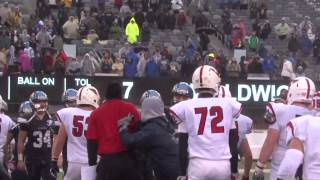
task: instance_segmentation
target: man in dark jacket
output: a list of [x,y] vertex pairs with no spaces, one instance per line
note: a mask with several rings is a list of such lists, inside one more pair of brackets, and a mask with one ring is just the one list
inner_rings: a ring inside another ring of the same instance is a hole
[[289,52],[290,52],[295,56],[299,49],[300,48],[299,41],[296,34],[293,33],[293,35],[292,33],[288,43],[288,48]]
[[170,131],[168,121],[164,115],[164,105],[162,100],[158,97],[150,97],[143,100],[142,104],[141,115],[143,126],[139,132],[129,134],[127,127],[132,118],[129,116],[118,121],[118,125],[121,138],[122,142],[129,147],[141,149],[145,152],[148,159],[151,163],[157,180],[176,180],[178,176],[179,171],[178,152],[178,144],[175,143],[172,135]]

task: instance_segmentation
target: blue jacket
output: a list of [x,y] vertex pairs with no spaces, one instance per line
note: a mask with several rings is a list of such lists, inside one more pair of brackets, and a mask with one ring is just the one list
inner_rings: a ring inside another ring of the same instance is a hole
[[145,68],[145,75],[148,77],[159,77],[159,67],[157,63],[152,59],[153,60],[148,61]]
[[156,117],[146,121],[140,131],[133,133],[129,134],[127,129],[120,132],[121,139],[124,144],[131,148],[137,148],[142,150],[145,152],[148,159],[151,163],[154,171],[157,178],[169,180],[178,178],[179,172],[178,146],[178,145],[173,139],[173,137],[168,127],[169,127],[167,120],[163,117]]

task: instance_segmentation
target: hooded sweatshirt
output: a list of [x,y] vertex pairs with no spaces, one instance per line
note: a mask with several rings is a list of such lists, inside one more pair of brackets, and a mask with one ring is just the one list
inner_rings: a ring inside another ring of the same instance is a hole
[[127,38],[128,42],[131,44],[133,44],[137,42],[138,40],[138,36],[139,38],[140,33],[138,25],[136,22],[134,17],[132,17],[126,27],[125,31]]

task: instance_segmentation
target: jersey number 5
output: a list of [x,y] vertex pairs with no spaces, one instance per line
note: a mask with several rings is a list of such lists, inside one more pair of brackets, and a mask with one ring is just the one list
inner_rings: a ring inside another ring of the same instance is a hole
[[84,117],[82,116],[74,116],[73,121],[73,125],[72,132],[73,136],[77,137],[81,137],[83,134],[84,133],[86,135],[87,128],[83,126],[83,125],[88,123],[88,119],[89,117],[85,119],[85,121],[83,124],[84,119]]
[[[213,116],[214,116],[211,120],[211,133],[224,133],[224,127],[222,126],[218,126],[218,122],[219,124],[223,119],[223,111],[221,107],[219,106],[213,106],[209,109],[209,113],[210,117]],[[206,122],[208,113],[208,108],[206,107],[201,107],[199,108],[195,108],[195,114],[200,114],[200,121],[198,131],[198,135],[202,135],[204,132]]]

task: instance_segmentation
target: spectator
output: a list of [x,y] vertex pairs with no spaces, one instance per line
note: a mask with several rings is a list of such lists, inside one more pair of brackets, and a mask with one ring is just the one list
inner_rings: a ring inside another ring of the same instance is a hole
[[8,2],[4,2],[3,5],[0,10],[0,15],[1,19],[4,24],[6,23],[8,19],[8,15],[11,13],[11,9],[9,8],[9,4]]
[[66,61],[62,59],[61,59],[58,55],[54,65],[54,71],[55,75],[61,75],[61,76],[65,74],[66,66]]
[[315,59],[317,64],[319,64],[320,62],[320,38],[319,34],[317,34],[314,42],[313,43],[313,56]]
[[29,43],[31,39],[30,35],[28,33],[27,29],[23,29],[22,34],[20,36],[21,39],[23,44]]
[[260,23],[258,18],[257,17],[254,21],[253,19],[252,27],[252,31],[255,32],[256,32],[256,36],[259,37],[260,37],[261,31]]
[[283,65],[281,75],[283,79],[289,82],[296,77],[295,76],[293,69],[293,59],[291,58],[287,58],[286,60],[285,58]]
[[169,60],[166,58],[162,58],[159,63],[160,76],[162,77],[170,75],[169,74]]
[[171,9],[176,13],[177,13],[183,8],[183,4],[182,0],[171,0]]
[[311,52],[313,47],[312,42],[309,38],[306,32],[304,33],[300,36],[299,42],[300,46],[300,49],[303,55],[307,57],[308,56],[309,56]]
[[31,60],[24,51],[21,50],[19,53],[19,58],[20,68],[22,73],[28,73],[32,71],[32,62]]
[[82,62],[81,74],[83,75],[92,76],[95,74],[96,69],[94,63],[94,59],[91,55],[87,53],[87,54],[84,55]]
[[123,65],[122,61],[118,56],[112,66],[112,72],[118,74],[119,76],[123,76],[124,65]]
[[64,24],[62,28],[64,33],[64,36],[66,43],[70,43],[72,39],[73,40],[74,40],[78,38],[78,33],[79,27],[77,22],[75,21],[73,16],[70,16],[68,21]]
[[0,72],[6,73],[5,72],[7,71],[8,65],[7,54],[7,50],[3,48],[2,48],[0,52]]
[[247,35],[247,33],[245,24],[242,18],[240,18],[238,22],[238,27],[240,31],[241,35],[240,37],[242,41]]
[[162,30],[166,29],[167,19],[166,14],[162,11],[164,10],[160,10],[160,11],[157,16],[157,21],[156,19],[157,27],[161,30]]
[[[98,13],[97,12],[93,12],[90,16],[88,16],[85,22],[89,30],[94,29],[99,35],[100,31],[99,33],[100,28],[100,24],[101,25],[103,24],[101,23],[97,20]],[[106,25],[105,27],[107,27]]]
[[259,8],[258,8],[256,3],[251,3],[250,8],[250,17],[251,19],[255,19],[258,18],[259,10]]
[[158,65],[153,57],[151,57],[148,61],[146,65],[145,73],[146,77],[159,77],[160,74]]
[[144,43],[148,44],[150,40],[151,36],[151,32],[148,22],[144,22],[142,27],[141,34],[141,42]]
[[45,53],[44,58],[44,72],[47,74],[51,74],[53,72],[54,68],[54,61],[53,56],[49,50],[48,49]]
[[175,28],[176,21],[176,17],[174,13],[172,12],[174,11],[168,11],[166,15],[167,20],[166,21],[166,28],[170,30],[174,30]]
[[76,58],[72,58],[71,61],[67,61],[69,62],[67,65],[66,72],[67,74],[76,75],[80,75],[81,69],[81,64]]
[[227,20],[225,24],[223,26],[224,39],[224,43],[226,47],[231,48],[231,36],[233,28],[233,27],[230,20]]
[[121,29],[117,21],[114,21],[110,29],[111,37],[111,39],[119,41],[121,37]]
[[51,38],[50,34],[46,31],[45,27],[42,27],[40,31],[37,33],[36,37],[38,50],[41,50],[43,48],[50,47],[50,42]]
[[72,6],[72,0],[62,0],[63,3],[66,8],[71,8]]
[[182,29],[182,28],[187,22],[187,18],[184,12],[184,10],[180,10],[179,14],[177,16],[177,24],[178,28]]
[[121,6],[120,11],[120,15],[121,17],[125,17],[126,14],[131,14],[132,13],[130,8],[127,3],[125,3]]
[[17,6],[13,8],[12,9],[9,13],[8,18],[7,20],[9,25],[10,25],[10,27],[16,28],[20,28],[22,21],[22,15],[20,11],[18,6]]
[[295,77],[306,77],[306,75],[304,71],[304,68],[302,66],[298,66],[296,70]]
[[240,66],[237,62],[235,58],[233,58],[233,60],[228,63],[226,67],[226,70],[229,77],[232,78],[238,79],[240,76],[241,67]]
[[260,44],[260,40],[259,39],[256,35],[256,32],[253,32],[251,36],[249,37],[248,41],[248,45],[249,49],[253,52],[257,52],[259,48]]
[[138,62],[134,61],[132,58],[128,58],[125,63],[124,66],[124,76],[127,77],[135,77],[137,74],[137,66]]
[[149,58],[145,56],[148,56],[144,53],[146,52],[141,51],[139,54],[139,61],[137,65],[137,67],[138,77],[142,77],[145,76],[145,70],[147,62],[147,58]]
[[270,21],[268,20],[266,20],[262,27],[260,37],[264,42],[267,38],[268,39],[269,36],[272,31],[271,24],[270,26]]
[[267,17],[267,9],[268,11],[267,6],[265,2],[262,2],[259,9],[259,18],[262,19],[266,19]]
[[286,22],[286,18],[283,17],[281,20],[281,24],[280,22],[279,24],[275,26],[275,31],[279,39],[282,40],[286,39],[289,32],[289,27],[287,23]]
[[240,58],[240,62],[239,63],[241,71],[240,72],[240,79],[247,79],[248,68],[248,64],[246,60],[246,58],[247,57],[243,56]]
[[258,74],[263,73],[263,68],[262,64],[259,60],[259,57],[254,57],[252,61],[249,63],[248,68],[248,73],[256,73]]
[[104,54],[104,58],[103,56],[102,61],[101,69],[103,73],[111,73],[113,64],[112,56],[111,58],[110,52],[106,51]]
[[90,33],[87,35],[87,40],[89,40],[91,42],[97,42],[99,40],[99,36],[98,35],[94,29],[92,29],[88,32]]
[[308,31],[312,30],[312,21],[311,23],[310,18],[309,16],[305,16],[303,21],[299,24],[299,32],[301,33],[306,32],[310,32]]
[[267,55],[263,60],[263,72],[270,75],[268,76],[272,79],[274,76],[275,70],[276,72],[275,60],[273,56],[269,53],[267,53]]
[[139,28],[134,18],[131,18],[129,23],[126,26],[125,32],[127,37],[127,39],[130,44],[134,44],[137,43],[140,33]]
[[146,15],[146,21],[149,23],[150,27],[154,27],[155,19],[156,21],[155,11],[154,11],[151,9],[149,9]]
[[33,60],[33,69],[35,74],[42,74],[44,69],[44,66],[43,59],[40,54],[40,52],[36,52],[35,54],[35,58]]
[[131,118],[122,120],[124,125],[121,125],[119,120],[118,125],[120,134],[122,142],[129,147],[133,147],[138,148],[145,152],[148,160],[153,168],[156,178],[160,180],[176,180],[178,176],[179,171],[178,152],[178,144],[173,140],[172,135],[170,131],[172,130],[167,127],[170,127],[169,123],[165,116],[164,109],[164,104],[160,98],[150,97],[152,98],[146,98],[142,101],[141,116],[142,128],[137,132],[129,134],[127,127],[131,121]]
[[208,49],[208,45],[210,42],[210,40],[206,32],[203,31],[200,35],[200,46],[202,51],[206,52]]
[[24,43],[25,46],[24,51],[30,59],[32,59],[36,56],[35,55],[34,51],[32,47],[30,47],[29,42]]
[[181,67],[179,63],[175,61],[171,61],[169,65],[169,72],[171,77],[177,77],[179,72],[181,69]]
[[288,42],[288,48],[289,52],[291,52],[295,58],[296,54],[300,48],[300,44],[296,34],[292,33],[294,34],[291,34],[291,36]]
[[137,11],[134,15],[134,18],[136,22],[137,23],[139,28],[141,28],[143,24],[145,21],[145,17],[143,12],[141,11],[143,10],[141,10]]
[[307,67],[307,65],[303,60],[299,59],[298,59],[295,66],[295,70],[296,72],[298,68],[300,65],[303,69],[304,72]]
[[244,45],[242,41],[242,37],[241,33],[242,34],[238,24],[235,24],[233,29],[232,36],[232,48],[236,49],[240,49],[244,47]]

